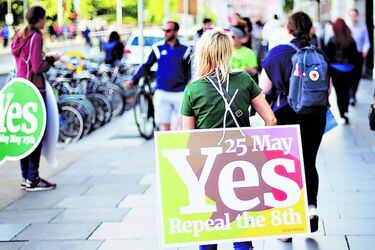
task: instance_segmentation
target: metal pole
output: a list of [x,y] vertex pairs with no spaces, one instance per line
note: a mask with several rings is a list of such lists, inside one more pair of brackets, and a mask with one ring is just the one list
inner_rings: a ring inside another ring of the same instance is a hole
[[170,11],[169,0],[164,0],[164,9],[165,7],[164,12],[165,10],[164,22],[166,22],[170,20]]
[[186,30],[188,26],[187,21],[188,23],[189,7],[189,0],[182,0],[184,1],[183,4],[184,11],[183,14],[183,26]]
[[117,0],[117,25],[119,29],[122,25],[122,0]]
[[10,14],[11,14],[11,0],[8,0],[7,5],[7,13]]
[[58,0],[58,11],[57,16],[58,14],[57,21],[58,19],[58,24],[60,27],[63,23],[63,0]]
[[140,59],[141,64],[143,64],[144,60],[144,44],[143,31],[144,27],[143,22],[143,0],[138,0],[138,22],[139,40],[139,45],[141,52]]
[[197,0],[197,7],[198,11],[197,15],[198,13],[197,18],[197,22],[200,26],[202,24],[203,16],[204,9],[203,0]]
[[27,1],[29,0],[23,0],[23,11],[24,23],[26,21],[25,18],[26,13],[28,6],[28,2]]

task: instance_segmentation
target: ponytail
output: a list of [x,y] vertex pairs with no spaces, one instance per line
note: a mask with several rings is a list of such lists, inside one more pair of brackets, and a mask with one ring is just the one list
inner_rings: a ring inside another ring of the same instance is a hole
[[287,28],[290,34],[294,36],[298,40],[299,40],[302,46],[307,46],[309,43],[311,39],[310,35],[310,31],[312,27],[312,23],[311,19],[306,13],[302,12],[297,12],[293,14],[292,14],[289,19],[288,21]]
[[25,38],[28,32],[33,31],[37,31],[37,29],[35,27],[36,24],[42,19],[46,16],[46,12],[44,8],[40,6],[34,6],[30,8],[26,11],[25,18],[27,22],[27,23],[24,27],[23,26],[19,32],[19,37],[21,38]]

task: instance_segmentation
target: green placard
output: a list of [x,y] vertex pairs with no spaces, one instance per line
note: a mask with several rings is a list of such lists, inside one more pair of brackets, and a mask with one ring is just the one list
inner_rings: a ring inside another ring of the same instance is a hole
[[20,78],[15,78],[6,84],[0,92],[0,165],[8,160],[18,160],[23,158],[33,152],[42,139],[46,125],[46,110],[44,101],[39,91],[34,84],[27,80]]

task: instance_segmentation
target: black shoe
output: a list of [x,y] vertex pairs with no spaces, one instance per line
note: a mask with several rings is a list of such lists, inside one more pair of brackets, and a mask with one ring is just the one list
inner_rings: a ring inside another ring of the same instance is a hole
[[312,217],[310,217],[310,225],[311,233],[318,231],[319,223],[319,217],[316,215]]
[[49,182],[41,178],[38,178],[36,181],[32,182],[28,180],[26,182],[25,190],[30,192],[39,191],[46,191],[51,190],[56,188],[56,184],[52,183]]
[[349,120],[350,119],[346,116],[341,117],[345,120],[345,125],[349,125],[350,124]]
[[284,242],[292,242],[292,238],[280,238],[278,239]]
[[356,104],[356,99],[354,98],[350,98],[349,102],[351,106],[355,106]]

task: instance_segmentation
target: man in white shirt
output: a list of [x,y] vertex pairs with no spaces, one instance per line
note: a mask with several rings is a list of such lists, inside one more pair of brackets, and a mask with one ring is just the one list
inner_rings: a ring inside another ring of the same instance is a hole
[[356,99],[355,97],[361,77],[363,64],[368,54],[371,45],[370,44],[368,30],[366,25],[358,21],[359,13],[357,9],[352,9],[348,11],[349,20],[348,25],[351,30],[352,34],[357,46],[358,54],[358,61],[357,66],[355,69],[355,79],[352,87],[350,91],[350,102],[353,107],[356,103]]

